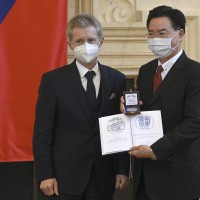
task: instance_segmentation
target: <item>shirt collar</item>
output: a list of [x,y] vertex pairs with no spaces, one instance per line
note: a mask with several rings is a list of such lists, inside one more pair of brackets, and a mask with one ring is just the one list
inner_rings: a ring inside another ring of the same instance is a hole
[[176,55],[167,61],[162,64],[161,63],[158,59],[158,66],[161,65],[162,65],[162,66],[164,70],[168,70],[171,69],[171,68],[177,60],[181,55],[183,52],[182,48]]
[[[81,79],[85,78],[85,74],[89,71],[91,71],[91,70],[88,69],[82,65],[76,60],[76,64],[80,75]],[[97,61],[96,65],[92,68],[92,70],[93,72],[94,71],[96,75],[99,73],[99,66]]]

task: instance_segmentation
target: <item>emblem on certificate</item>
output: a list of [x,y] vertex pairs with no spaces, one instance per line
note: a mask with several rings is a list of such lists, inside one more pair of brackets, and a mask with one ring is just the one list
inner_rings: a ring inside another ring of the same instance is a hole
[[123,94],[124,100],[125,114],[129,115],[140,114],[140,110],[139,97],[139,92],[137,91],[125,91]]

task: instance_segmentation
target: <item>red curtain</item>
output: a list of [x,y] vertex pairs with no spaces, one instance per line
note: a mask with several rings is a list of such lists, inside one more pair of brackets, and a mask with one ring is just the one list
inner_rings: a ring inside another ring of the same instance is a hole
[[37,98],[37,94],[41,75],[45,72],[63,65],[67,62],[66,34],[67,14],[67,0],[0,0],[0,75],[0,162],[25,161],[29,161],[33,160],[32,149],[32,139],[35,111],[35,106]]

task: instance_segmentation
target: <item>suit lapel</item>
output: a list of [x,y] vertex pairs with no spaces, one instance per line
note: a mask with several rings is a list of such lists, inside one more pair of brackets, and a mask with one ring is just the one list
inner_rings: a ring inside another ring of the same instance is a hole
[[146,94],[145,95],[144,99],[148,99],[148,102],[145,103],[149,103],[149,100],[151,100],[153,96],[153,81],[154,77],[158,64],[158,62],[156,58],[155,60],[154,60],[145,67],[144,70],[141,70],[141,74],[140,72],[137,80],[138,90],[142,92],[144,90],[146,91],[142,93]]
[[99,63],[99,66],[101,74],[101,82],[102,98],[102,102],[99,114],[99,117],[103,116],[102,115],[102,113],[107,113],[103,110],[107,109],[105,107],[106,103],[106,99],[109,99],[106,97],[108,97],[110,89],[110,85],[113,85],[110,83],[109,85],[109,74],[107,73],[105,68]]
[[172,87],[172,86],[176,81],[182,74],[183,70],[185,64],[184,64],[187,57],[184,52],[179,59],[175,62],[173,66],[168,73],[160,86],[156,92],[154,96],[153,94],[152,100],[151,98],[150,104],[152,104],[170,87]]
[[88,104],[84,88],[83,88],[80,77],[78,69],[76,65],[75,60],[71,65],[71,69],[70,73],[71,73],[69,77],[69,80],[71,84],[72,89],[73,88],[78,100],[79,100],[80,104],[80,110],[81,108],[88,119],[89,121],[90,119],[90,115],[88,107]]
[[[101,84],[102,100],[101,107],[99,113],[99,118],[103,116],[103,114],[107,113],[107,111],[106,102],[108,98],[107,98],[109,95],[110,87],[112,84],[108,81],[110,81],[109,77],[109,73],[107,73],[107,71],[99,62],[99,67],[101,75]],[[94,127],[94,131],[100,130],[99,129],[99,122],[98,119]]]

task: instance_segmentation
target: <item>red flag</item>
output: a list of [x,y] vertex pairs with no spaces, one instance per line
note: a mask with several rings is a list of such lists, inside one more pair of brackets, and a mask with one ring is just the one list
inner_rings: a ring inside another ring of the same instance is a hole
[[0,162],[21,161],[29,161],[33,160],[32,149],[32,136],[38,87],[42,73],[66,64],[66,59],[67,55],[66,48],[66,35],[67,13],[67,0],[56,0],[52,1],[46,0],[0,0],[0,11],[5,11],[0,13]]

